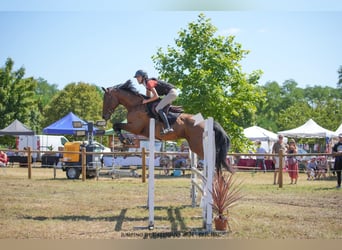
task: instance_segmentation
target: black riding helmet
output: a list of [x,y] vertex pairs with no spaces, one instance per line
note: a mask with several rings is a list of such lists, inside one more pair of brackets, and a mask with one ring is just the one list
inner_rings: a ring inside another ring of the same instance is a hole
[[141,76],[146,79],[147,78],[148,78],[147,72],[143,70],[140,70],[136,71],[136,72],[134,76],[135,79],[137,76]]

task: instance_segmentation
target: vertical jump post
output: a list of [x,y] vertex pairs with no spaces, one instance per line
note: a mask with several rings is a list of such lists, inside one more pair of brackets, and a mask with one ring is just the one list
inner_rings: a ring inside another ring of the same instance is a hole
[[154,167],[155,143],[155,119],[151,118],[150,120],[149,135],[149,164],[148,175],[149,173],[148,180],[148,200],[149,218],[149,222],[148,227],[149,231],[154,229]]

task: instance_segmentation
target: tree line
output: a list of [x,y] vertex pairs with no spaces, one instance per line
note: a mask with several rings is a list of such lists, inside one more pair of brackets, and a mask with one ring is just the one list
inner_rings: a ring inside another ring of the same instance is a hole
[[[161,79],[171,82],[180,90],[180,94],[175,104],[183,106],[186,112],[195,114],[201,112],[204,117],[211,116],[221,124],[232,139],[232,150],[243,150],[248,143],[243,134],[243,129],[250,126],[257,125],[269,130],[276,132],[300,126],[310,118],[314,119],[317,123],[329,130],[336,130],[342,121],[342,65],[337,71],[337,77],[336,88],[317,86],[301,88],[295,80],[290,79],[280,84],[274,81],[263,83],[259,82],[263,70],[256,70],[248,74],[244,72],[240,64],[241,60],[247,57],[249,51],[243,49],[241,44],[237,43],[234,36],[216,36],[217,28],[201,13],[197,20],[188,24],[187,28],[181,29],[179,33],[179,37],[175,39],[175,47],[168,46],[165,53],[161,47],[152,58]],[[14,59],[8,58],[0,71],[0,129],[5,128],[16,118],[40,135],[43,128],[58,120],[70,112],[74,113],[82,119],[88,121],[95,121],[101,119],[103,94],[100,86],[84,82],[70,83],[60,90],[56,84],[52,84],[41,78],[25,77],[25,68],[14,69]],[[126,113],[121,105],[112,118],[112,122],[124,121]],[[13,139],[6,137],[0,137],[0,145],[4,145]],[[108,123],[107,128],[112,126]]]

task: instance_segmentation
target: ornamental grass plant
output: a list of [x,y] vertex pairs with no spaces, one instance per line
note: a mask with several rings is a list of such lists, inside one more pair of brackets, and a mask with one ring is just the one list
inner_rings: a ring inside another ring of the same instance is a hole
[[231,230],[229,222],[229,211],[243,196],[241,190],[241,182],[239,183],[236,182],[236,179],[233,174],[224,173],[224,174],[216,173],[214,177],[213,183],[212,196],[213,201],[212,205],[213,211],[216,215],[215,219],[215,225],[222,224],[223,228],[215,228],[218,230],[226,230],[227,226]]

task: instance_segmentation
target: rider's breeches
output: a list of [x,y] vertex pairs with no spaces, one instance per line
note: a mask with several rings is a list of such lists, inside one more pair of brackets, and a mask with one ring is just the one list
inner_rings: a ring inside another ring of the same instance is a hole
[[169,93],[162,99],[156,107],[155,109],[157,112],[161,109],[162,109],[167,105],[172,103],[177,97],[177,93],[176,89],[171,89]]

